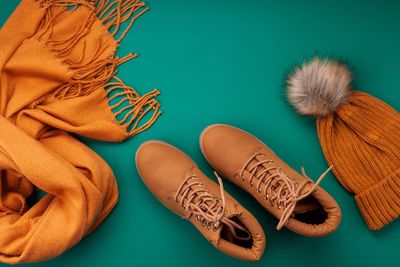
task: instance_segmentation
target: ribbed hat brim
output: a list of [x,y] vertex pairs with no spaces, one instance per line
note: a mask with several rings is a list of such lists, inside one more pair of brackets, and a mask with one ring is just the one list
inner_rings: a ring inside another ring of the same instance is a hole
[[400,169],[373,186],[355,196],[356,201],[361,212],[369,228],[373,230],[378,230],[380,229],[394,220],[400,215]]

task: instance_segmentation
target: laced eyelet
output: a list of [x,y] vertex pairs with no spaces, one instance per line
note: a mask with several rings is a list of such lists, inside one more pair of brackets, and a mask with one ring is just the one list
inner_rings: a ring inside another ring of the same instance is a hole
[[[295,177],[292,177],[285,173],[286,167],[271,159],[266,155],[267,158],[259,158],[265,155],[259,151],[256,151],[246,162],[243,166],[239,174],[243,181],[244,180],[243,171],[247,169],[246,176],[246,183],[244,184],[246,188],[255,187],[255,189],[251,189],[252,192],[256,191],[262,194],[261,197],[264,198],[270,207],[275,207],[280,210],[285,209],[279,225],[279,228],[287,222],[289,216],[293,215],[294,210],[293,206],[299,201],[315,191],[320,182],[332,168],[334,166],[331,166],[319,177],[315,183],[310,179],[311,188],[304,193],[299,192],[299,189],[305,187],[306,183],[298,182]],[[301,169],[304,177],[309,178],[305,173],[304,168]],[[271,166],[266,166],[269,164],[274,164]]]
[[[241,229],[239,225],[238,227],[232,220],[228,220],[228,211],[226,210],[222,180],[216,172],[215,173],[219,183],[220,191],[219,197],[214,196],[208,188],[199,188],[200,184],[202,187],[204,184],[197,180],[192,180],[195,176],[190,176],[186,177],[175,194],[174,200],[182,207],[184,208],[187,215],[183,218],[190,218],[193,214],[192,221],[198,220],[198,225],[201,225],[209,230],[217,231],[223,223],[231,227]],[[221,222],[221,221],[225,215],[227,220]],[[192,193],[187,192],[189,187]],[[185,198],[179,200],[178,197]]]

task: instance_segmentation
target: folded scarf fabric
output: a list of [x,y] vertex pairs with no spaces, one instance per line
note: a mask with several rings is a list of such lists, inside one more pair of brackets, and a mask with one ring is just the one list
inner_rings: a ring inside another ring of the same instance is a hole
[[[136,56],[132,54],[122,58],[115,56],[117,46],[138,17],[147,10],[141,0],[64,0],[22,0],[0,31],[0,262],[10,263],[35,262],[52,258],[64,252],[97,227],[107,216],[116,204],[118,197],[118,190],[113,172],[100,156],[69,134],[71,133],[103,141],[122,141],[150,127],[160,114],[159,104],[154,98],[159,92],[155,90],[141,96],[115,76],[117,66]],[[30,199],[33,193],[39,190],[47,194],[31,206]]]

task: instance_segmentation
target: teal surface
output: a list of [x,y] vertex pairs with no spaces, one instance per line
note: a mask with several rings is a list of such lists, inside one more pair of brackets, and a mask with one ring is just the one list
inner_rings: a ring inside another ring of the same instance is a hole
[[[152,10],[140,18],[122,43],[119,54],[123,55],[131,51],[139,52],[140,57],[120,67],[119,76],[143,93],[157,87],[163,93],[158,97],[162,105],[163,114],[152,128],[124,143],[114,144],[83,140],[109,163],[117,176],[120,192],[119,204],[108,218],[96,231],[58,258],[36,266],[188,266],[192,267],[235,266],[297,266],[399,266],[400,224],[398,220],[378,232],[368,230],[351,195],[342,188],[331,173],[321,184],[340,203],[343,213],[343,220],[337,232],[325,238],[313,239],[302,237],[284,229],[279,232],[275,230],[277,221],[249,196],[231,184],[225,183],[226,189],[257,217],[264,228],[268,239],[267,250],[259,263],[247,263],[225,256],[212,247],[191,225],[168,211],[150,194],[139,178],[134,165],[134,153],[142,142],[151,139],[160,139],[177,146],[189,154],[211,178],[213,170],[206,164],[198,146],[198,137],[203,128],[212,123],[226,123],[240,127],[256,135],[295,168],[305,167],[311,177],[317,177],[327,167],[318,142],[313,118],[299,117],[286,102],[283,89],[285,74],[292,65],[318,53],[324,56],[341,57],[349,61],[355,76],[355,87],[380,98],[400,111],[400,66],[400,1],[312,1],[208,0],[196,1],[152,0],[147,3]],[[19,2],[2,0],[0,4],[0,23],[4,22]]]

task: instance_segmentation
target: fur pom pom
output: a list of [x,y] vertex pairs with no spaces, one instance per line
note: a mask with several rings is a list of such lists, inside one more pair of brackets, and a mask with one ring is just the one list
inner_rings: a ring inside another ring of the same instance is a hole
[[292,105],[297,109],[300,114],[321,117],[331,114],[342,104],[347,102],[347,96],[349,95],[351,88],[352,75],[347,66],[340,62],[332,60],[321,59],[316,57],[310,61],[295,69],[293,73],[289,75],[287,87],[287,92],[288,98]]

